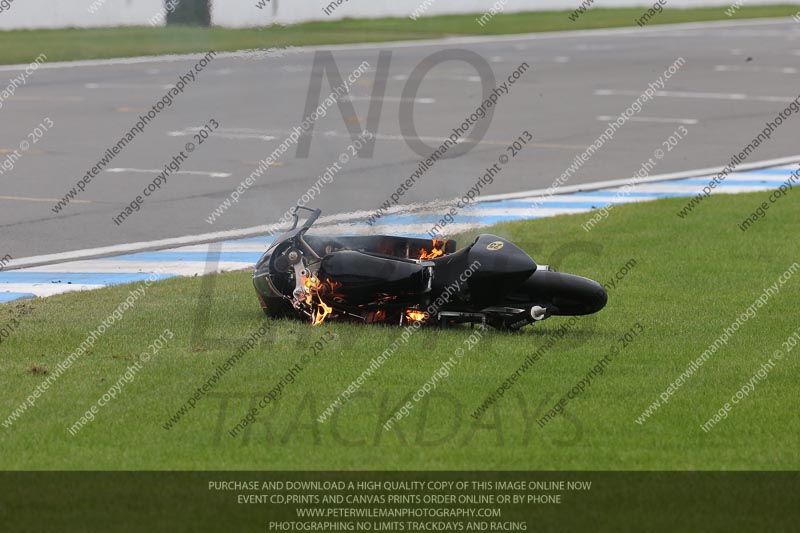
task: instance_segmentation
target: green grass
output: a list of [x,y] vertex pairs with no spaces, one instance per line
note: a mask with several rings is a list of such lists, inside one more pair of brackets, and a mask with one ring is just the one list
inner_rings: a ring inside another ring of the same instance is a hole
[[[491,231],[519,243],[540,262],[554,261],[561,269],[605,282],[633,257],[637,264],[611,293],[609,305],[600,314],[584,318],[477,423],[468,415],[566,320],[554,318],[514,335],[493,331],[455,367],[426,405],[419,403],[394,433],[380,428],[403,397],[416,391],[471,333],[468,329],[421,331],[367,381],[356,399],[342,407],[335,422],[317,423],[315,417],[401,333],[393,327],[328,324],[315,329],[302,322],[265,320],[258,307],[248,273],[219,274],[204,339],[195,338],[200,278],[176,279],[153,284],[144,297],[80,359],[9,429],[0,426],[0,469],[205,469],[210,470],[331,469],[458,469],[545,470],[798,469],[797,438],[800,427],[793,403],[800,393],[797,357],[785,357],[753,394],[707,435],[699,428],[796,329],[800,276],[793,279],[642,427],[633,420],[798,257],[793,238],[800,229],[800,204],[784,201],[744,235],[735,227],[765,195],[759,194],[710,198],[685,221],[675,215],[685,198],[615,208],[608,219],[588,235],[580,229],[586,214],[499,225]],[[132,285],[0,306],[0,325],[19,315],[20,329],[0,346],[0,422],[30,393],[126,297]],[[571,389],[636,321],[645,331],[609,365],[587,392],[567,405],[567,413],[540,429],[529,417]],[[288,387],[282,399],[242,435],[234,439],[226,434],[251,407],[252,399],[265,393],[324,335],[338,335]],[[124,372],[166,327],[177,335],[93,421],[74,437],[66,431]],[[265,323],[270,333],[222,379],[215,389],[168,432],[161,425],[251,333]]]
[[[275,47],[423,39],[460,35],[489,35],[633,26],[644,10],[640,8],[627,9],[592,9],[574,22],[567,17],[572,11],[533,12],[498,15],[483,27],[477,24],[475,15],[441,16],[412,20],[408,18],[358,19],[245,29],[203,28],[171,26],[166,28],[133,28],[0,31],[0,64],[28,63],[43,52],[50,61],[107,58],[209,51],[228,51]],[[722,6],[717,8],[667,9],[649,23],[661,24],[713,20],[730,20]],[[798,12],[798,5],[781,4],[768,6],[745,6],[736,14],[735,19],[788,16]]]

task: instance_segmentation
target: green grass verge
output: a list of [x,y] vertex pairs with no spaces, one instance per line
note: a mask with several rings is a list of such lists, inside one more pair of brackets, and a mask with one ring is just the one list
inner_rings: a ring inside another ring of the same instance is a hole
[[[27,63],[43,52],[50,61],[108,58],[209,51],[234,51],[243,49],[438,38],[457,35],[490,35],[632,26],[643,13],[642,8],[626,9],[591,9],[574,22],[567,17],[572,11],[533,12],[498,15],[483,27],[477,24],[475,15],[441,16],[412,20],[408,18],[359,19],[246,29],[202,28],[173,26],[165,28],[142,28],[40,30],[10,31],[0,32],[0,64]],[[660,24],[714,20],[729,20],[721,6],[717,8],[667,9],[649,23]],[[798,5],[781,4],[766,6],[745,6],[736,14],[735,19],[788,16],[798,12]]]
[[[796,353],[780,362],[765,381],[709,434],[699,429],[796,329],[800,277],[793,278],[643,426],[633,420],[763,292],[798,258],[791,236],[800,231],[800,203],[785,201],[744,235],[735,226],[765,194],[712,197],[685,221],[674,216],[684,198],[618,207],[588,235],[579,228],[587,214],[498,225],[491,230],[520,244],[538,260],[558,263],[561,269],[605,282],[632,258],[637,263],[611,293],[608,308],[577,323],[478,423],[468,415],[529,356],[543,345],[566,320],[558,317],[516,334],[492,331],[462,359],[428,399],[419,403],[393,432],[380,428],[404,397],[419,389],[466,338],[470,329],[420,331],[363,385],[360,395],[340,409],[334,420],[319,424],[315,418],[401,333],[396,327],[331,324],[313,328],[303,322],[265,320],[257,304],[248,273],[219,274],[203,339],[195,339],[200,280],[180,278],[152,284],[146,295],[9,428],[0,426],[0,469],[346,469],[499,469],[503,470],[596,469],[644,470],[673,469],[798,469],[797,438],[800,428],[793,401],[800,393]],[[132,285],[0,306],[0,325],[19,315],[19,329],[0,346],[0,423],[127,297]],[[582,396],[569,403],[566,413],[539,429],[533,418],[581,380],[637,321],[644,329]],[[66,431],[125,371],[166,327],[177,335],[76,437]],[[313,355],[315,341],[329,334],[337,334],[246,432],[234,439],[226,433],[304,354]],[[161,426],[261,324],[269,333],[170,431]]]

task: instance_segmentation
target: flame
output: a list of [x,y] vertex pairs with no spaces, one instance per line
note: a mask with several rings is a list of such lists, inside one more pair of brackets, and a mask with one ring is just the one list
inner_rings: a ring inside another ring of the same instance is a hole
[[317,326],[323,323],[326,318],[330,315],[333,310],[334,309],[324,303],[320,297],[319,301],[319,305],[316,311],[312,316],[312,326]]
[[430,252],[427,252],[424,248],[420,250],[420,259],[423,260],[433,259],[440,256],[444,255],[443,246],[445,241],[437,240],[432,240],[432,248]]
[[428,315],[423,311],[411,309],[405,310],[405,316],[408,321],[415,322],[421,322],[427,319]]
[[312,326],[316,326],[321,325],[332,312],[333,308],[325,303],[319,293],[326,288],[325,284],[320,281],[317,277],[313,276],[304,280],[303,284],[306,289],[305,303],[312,308]]

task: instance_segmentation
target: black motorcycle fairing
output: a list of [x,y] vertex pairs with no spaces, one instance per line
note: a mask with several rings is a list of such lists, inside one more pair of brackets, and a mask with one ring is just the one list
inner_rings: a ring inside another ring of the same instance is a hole
[[537,271],[537,265],[527,254],[512,243],[495,235],[485,234],[477,237],[473,243],[458,252],[432,260],[435,265],[434,292],[443,291],[446,287],[456,283],[468,270],[470,273],[466,285],[467,290],[462,292],[458,297],[463,303],[476,310],[501,303],[506,295]]
[[548,309],[551,316],[578,316],[596,313],[604,308],[608,300],[608,294],[604,287],[595,281],[579,276],[552,271],[538,271],[518,286],[518,290],[506,299],[506,305],[518,305],[522,302],[528,302]]
[[401,299],[407,296],[416,296],[431,291],[432,263],[426,262],[408,261],[351,250],[343,250],[328,254],[322,259],[319,270],[319,277],[336,285],[335,293],[352,303],[370,303],[384,295],[394,295]]
[[491,234],[484,234],[477,237],[470,247],[468,262],[478,261],[480,265],[480,270],[484,275],[499,276],[529,276],[538,269],[537,264],[522,250],[511,242]]
[[[381,235],[353,236],[331,236],[307,234],[303,238],[321,257],[335,251],[344,250],[352,250],[378,254],[385,256],[410,259],[419,259],[421,251],[430,251],[432,244],[431,240],[418,238]],[[452,240],[446,240],[442,242],[443,254],[449,254],[456,251],[456,242]]]

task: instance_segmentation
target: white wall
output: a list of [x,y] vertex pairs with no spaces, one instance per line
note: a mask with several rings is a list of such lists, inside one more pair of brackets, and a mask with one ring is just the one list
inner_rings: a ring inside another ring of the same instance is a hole
[[[163,0],[13,0],[9,8],[0,13],[0,30],[15,29],[85,27],[136,25],[148,25],[146,21],[161,11],[164,5]],[[100,7],[93,14],[88,11],[93,4]]]
[[[271,0],[270,5],[263,9],[255,8],[256,0],[215,0],[212,12],[212,21],[218,25],[233,27],[256,26],[275,23],[287,24],[315,20],[328,20],[346,18],[407,17],[426,0],[346,0],[328,16],[322,11],[332,0]],[[464,13],[484,13],[497,2],[505,2],[504,10],[509,13],[525,11],[550,10],[575,10],[583,0],[427,0],[429,7],[425,12],[425,16]],[[722,11],[728,8],[735,0],[668,0],[667,7],[690,7],[719,6]],[[655,0],[595,0],[594,7],[643,7],[652,6]],[[782,3],[778,0],[745,0],[746,5]]]
[[[148,25],[147,21],[163,9],[164,0],[13,0],[9,8],[0,13],[0,29],[115,26],[128,25]],[[212,0],[212,22],[217,25],[232,27],[250,27],[277,23],[288,24],[313,20],[330,20],[342,18],[385,17],[407,17],[426,0],[346,0],[329,16],[322,11],[332,0],[271,0],[263,10],[256,7],[257,0]],[[505,2],[505,12],[560,9],[573,10],[580,6],[581,0],[427,0],[430,6],[425,12],[425,16],[461,13],[484,13],[496,2]],[[668,7],[720,6],[721,11],[725,9],[735,0],[668,0]],[[594,7],[649,6],[655,0],[595,0]],[[744,0],[747,5],[775,3],[779,0]],[[93,15],[87,9],[93,4],[101,5]]]

